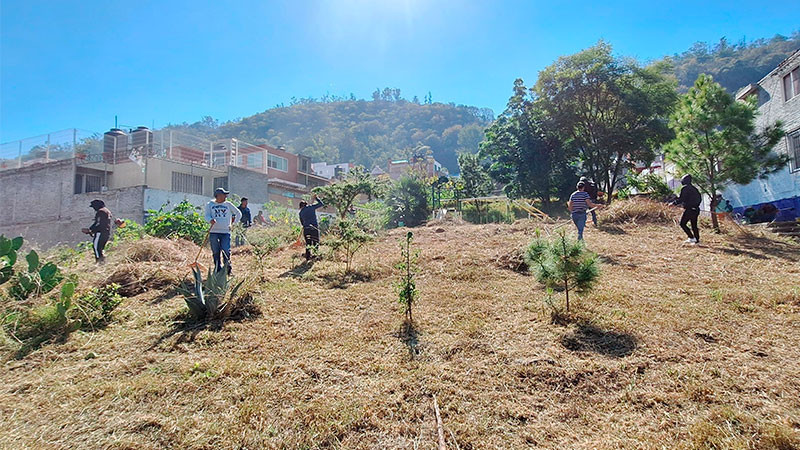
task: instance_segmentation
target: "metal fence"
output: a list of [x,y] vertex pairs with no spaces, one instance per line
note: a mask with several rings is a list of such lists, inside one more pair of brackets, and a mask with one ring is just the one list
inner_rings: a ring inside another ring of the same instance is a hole
[[180,162],[211,167],[237,166],[267,174],[269,159],[267,148],[231,138],[212,140],[187,133],[171,130],[158,130],[140,129],[121,132],[112,136],[80,129],[67,129],[21,140],[0,144],[0,170],[15,169],[41,163],[74,158],[79,165],[97,163],[117,164],[129,160],[140,163],[143,157],[157,157]]
[[73,158],[78,154],[97,154],[102,152],[102,134],[86,130],[72,128],[58,131],[42,135],[0,144],[0,170],[15,169],[41,163]]

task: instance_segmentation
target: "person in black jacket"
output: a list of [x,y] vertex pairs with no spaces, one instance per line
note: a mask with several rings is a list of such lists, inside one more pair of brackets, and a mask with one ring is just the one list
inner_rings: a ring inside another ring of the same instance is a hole
[[311,205],[304,201],[300,202],[299,218],[303,229],[303,234],[306,244],[306,248],[305,257],[307,261],[311,259],[312,255],[312,250],[316,250],[319,247],[320,237],[318,222],[316,213],[316,209],[324,206],[323,201],[313,194],[312,199],[316,202]]
[[97,263],[101,263],[105,262],[103,251],[110,237],[111,231],[112,214],[105,206],[103,200],[95,199],[90,202],[90,206],[96,211],[94,221],[90,227],[82,229],[83,234],[91,234],[94,253]]
[[[692,183],[692,179],[691,175],[686,175],[680,180],[683,186],[677,199],[673,204],[682,204],[685,209],[680,221],[680,225],[683,230],[688,236],[687,243],[694,244],[699,243],[699,234],[698,221],[700,210],[700,205],[702,202],[702,196],[699,191]],[[691,222],[691,230],[687,225]]]

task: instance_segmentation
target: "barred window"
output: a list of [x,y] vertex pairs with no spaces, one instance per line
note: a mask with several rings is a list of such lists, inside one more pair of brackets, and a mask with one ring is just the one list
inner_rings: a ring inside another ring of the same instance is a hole
[[201,195],[203,194],[203,177],[195,175],[177,172],[172,172],[172,191]]
[[226,190],[228,189],[228,177],[215,177],[213,181],[213,187],[216,191],[217,188],[222,188]]

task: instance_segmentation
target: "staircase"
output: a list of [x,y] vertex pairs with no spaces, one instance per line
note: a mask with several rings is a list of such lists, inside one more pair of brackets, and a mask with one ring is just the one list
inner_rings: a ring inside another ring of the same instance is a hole
[[781,236],[788,237],[800,241],[800,224],[796,221],[776,221],[768,224],[767,227],[769,230]]

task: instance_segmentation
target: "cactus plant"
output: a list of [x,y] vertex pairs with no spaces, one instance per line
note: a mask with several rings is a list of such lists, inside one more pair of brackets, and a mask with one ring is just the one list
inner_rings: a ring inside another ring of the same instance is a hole
[[14,273],[13,267],[17,260],[17,252],[21,247],[23,243],[23,237],[18,237],[11,239],[6,238],[4,235],[0,235],[0,284],[3,284],[12,278]]
[[32,250],[25,256],[28,266],[27,272],[21,272],[14,274],[14,282],[9,292],[11,296],[21,301],[26,299],[33,295],[39,295],[47,293],[51,291],[63,280],[63,276],[60,270],[54,263],[50,262],[42,264],[38,254],[35,250]]

